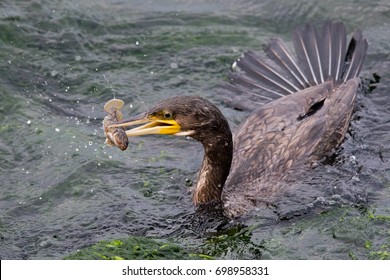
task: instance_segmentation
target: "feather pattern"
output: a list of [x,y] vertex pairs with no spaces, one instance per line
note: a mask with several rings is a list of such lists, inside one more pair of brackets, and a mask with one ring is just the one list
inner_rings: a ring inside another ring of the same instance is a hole
[[246,71],[248,75],[258,77],[260,74],[265,84],[269,84],[273,87],[279,88],[281,92],[286,92],[290,94],[298,90],[299,90],[295,85],[286,79],[279,73],[266,63],[262,61],[257,59],[256,55],[253,52],[249,51],[244,54],[245,59],[241,59],[237,61],[237,66],[241,68],[242,70]]
[[334,40],[335,42],[339,42],[339,47],[335,50],[337,51],[335,56],[336,62],[335,73],[334,79],[336,82],[339,81],[341,75],[341,71],[344,67],[343,68],[344,59],[346,51],[346,33],[344,25],[340,25],[339,23],[336,29],[335,27],[333,31],[336,37]]
[[343,78],[344,82],[348,80],[357,76],[361,69],[362,65],[361,61],[363,60],[365,55],[367,51],[368,45],[367,41],[364,39],[360,30],[356,30],[349,44],[346,55],[345,60],[345,67],[346,69],[344,74],[343,72]]
[[316,78],[314,71],[313,62],[310,55],[310,40],[311,36],[309,36],[309,32],[311,31],[308,25],[303,28],[296,29],[293,35],[293,41],[298,58],[298,60],[306,69],[306,75],[309,82],[311,86],[319,84]]
[[322,30],[322,34],[324,42],[323,46],[324,46],[323,50],[322,51],[323,56],[322,57],[323,62],[322,67],[323,65],[323,71],[325,74],[324,76],[325,80],[329,80],[332,76],[332,51],[333,45],[332,47],[331,32],[331,26],[328,21],[328,23],[324,24]]
[[247,94],[251,100],[258,104],[262,104],[299,91],[306,88],[324,83],[331,80],[337,85],[359,75],[368,47],[367,41],[362,35],[360,30],[355,31],[347,47],[347,38],[345,26],[340,22],[326,21],[320,28],[310,24],[294,29],[292,38],[295,57],[281,38],[274,38],[263,48],[267,57],[260,57],[250,50],[234,63],[241,71],[230,74],[230,83],[228,87],[223,85],[224,94],[231,95],[240,92],[242,96]]
[[294,58],[289,51],[285,43],[279,38],[274,38],[264,49],[265,53],[278,65],[288,73],[290,73],[292,78],[295,82],[296,87],[300,89],[307,87],[308,81],[304,79],[304,75],[301,70],[298,66]]

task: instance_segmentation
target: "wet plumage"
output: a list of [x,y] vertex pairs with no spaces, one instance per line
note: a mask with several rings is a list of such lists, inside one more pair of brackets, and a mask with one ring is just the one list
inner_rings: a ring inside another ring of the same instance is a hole
[[293,34],[294,56],[280,38],[272,39],[264,50],[267,56],[261,58],[251,51],[247,52],[233,64],[241,70],[231,74],[229,83],[222,85],[222,92],[232,103],[236,103],[237,96],[247,96],[251,103],[246,103],[253,111],[232,135],[227,121],[217,107],[201,97],[187,96],[179,96],[162,101],[144,113],[128,120],[119,122],[117,126],[144,125],[125,131],[128,136],[151,134],[169,134],[181,136],[190,136],[203,143],[205,154],[193,194],[194,204],[201,205],[218,202],[226,215],[232,217],[241,215],[254,208],[265,207],[278,199],[289,186],[289,180],[293,178],[327,155],[341,143],[349,126],[359,84],[358,76],[367,50],[367,43],[359,30],[355,31],[348,45],[344,24],[337,22],[326,22],[319,28],[309,25],[296,29]]

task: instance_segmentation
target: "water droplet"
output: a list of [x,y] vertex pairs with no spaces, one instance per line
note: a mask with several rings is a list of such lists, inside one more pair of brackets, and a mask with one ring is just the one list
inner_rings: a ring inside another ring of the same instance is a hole
[[358,182],[360,181],[359,177],[355,175],[355,176],[352,177],[352,180]]
[[341,196],[337,194],[333,195],[332,194],[332,198],[337,200],[341,200]]
[[60,132],[60,128],[55,128],[56,133],[57,132]]

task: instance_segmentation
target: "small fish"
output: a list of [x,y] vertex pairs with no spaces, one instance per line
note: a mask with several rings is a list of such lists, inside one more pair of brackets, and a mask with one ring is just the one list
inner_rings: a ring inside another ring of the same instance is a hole
[[120,110],[123,107],[124,103],[121,99],[110,99],[104,106],[104,111],[109,114],[104,118],[103,123],[104,134],[106,137],[105,143],[111,146],[116,146],[123,151],[127,149],[128,145],[128,138],[125,131],[122,127],[112,128],[107,127],[123,118],[122,114]]

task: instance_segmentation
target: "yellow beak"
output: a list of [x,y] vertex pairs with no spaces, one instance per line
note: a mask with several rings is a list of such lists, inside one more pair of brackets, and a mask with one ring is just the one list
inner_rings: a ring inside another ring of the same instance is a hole
[[128,137],[133,136],[138,136],[152,134],[176,134],[180,132],[181,127],[175,120],[171,119],[160,119],[156,117],[152,116],[146,116],[144,114],[125,120],[123,120],[113,125],[110,125],[109,128],[120,127],[127,127],[141,124],[145,124],[125,131]]

